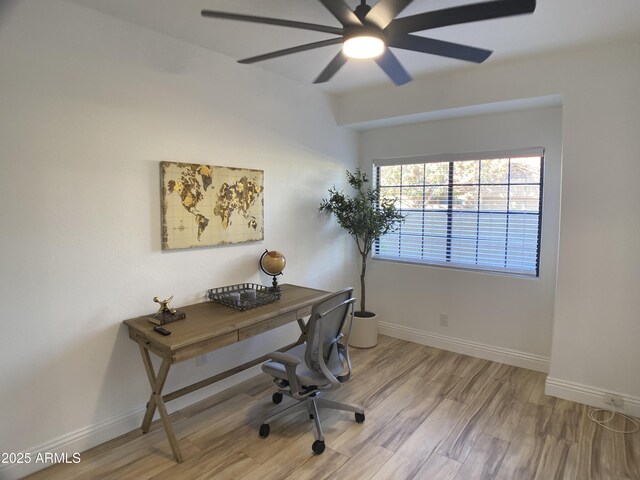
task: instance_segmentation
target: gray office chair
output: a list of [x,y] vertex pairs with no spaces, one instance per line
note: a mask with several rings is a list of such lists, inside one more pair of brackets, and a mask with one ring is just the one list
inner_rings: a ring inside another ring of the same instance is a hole
[[353,318],[353,307],[355,300],[352,295],[354,289],[348,288],[330,295],[314,304],[307,326],[307,341],[283,353],[275,352],[268,355],[271,360],[262,365],[262,370],[273,377],[278,389],[272,396],[273,403],[279,404],[285,395],[294,399],[298,402],[277,409],[260,425],[259,436],[265,439],[269,434],[271,421],[299,407],[306,407],[310,418],[314,420],[317,432],[317,437],[312,446],[313,453],[320,454],[325,450],[325,443],[319,416],[319,408],[327,408],[354,412],[356,422],[361,423],[366,419],[362,408],[332,401],[321,397],[325,391],[336,389],[349,380],[351,372],[351,366],[348,349],[348,340],[352,322],[351,321],[343,344],[340,342],[347,317]]

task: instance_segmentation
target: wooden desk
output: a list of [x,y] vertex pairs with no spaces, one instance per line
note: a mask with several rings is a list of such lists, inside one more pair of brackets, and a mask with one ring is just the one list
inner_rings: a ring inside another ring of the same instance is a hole
[[[130,338],[138,343],[152,392],[146,410],[141,428],[144,433],[148,432],[156,407],[158,410],[174,456],[177,462],[182,462],[182,455],[165,407],[165,403],[204,387],[265,361],[265,356],[256,359],[163,396],[162,392],[171,365],[240,341],[294,321],[298,321],[301,331],[298,341],[281,349],[283,351],[304,342],[306,338],[307,329],[303,317],[308,316],[314,303],[326,296],[328,292],[292,285],[282,285],[282,294],[281,299],[273,303],[242,312],[213,302],[204,302],[179,308],[186,313],[186,319],[164,325],[172,334],[166,337],[152,330],[155,325],[149,322],[145,316],[123,321],[128,326]],[[154,353],[163,359],[158,372],[154,371],[149,352]]]

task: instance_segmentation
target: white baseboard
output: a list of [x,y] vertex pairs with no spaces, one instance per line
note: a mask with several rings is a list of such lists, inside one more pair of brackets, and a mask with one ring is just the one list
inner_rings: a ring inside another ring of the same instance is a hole
[[603,395],[607,394],[621,396],[625,405],[619,410],[629,415],[640,417],[640,397],[636,397],[619,392],[605,390],[591,386],[550,377],[547,377],[545,385],[545,393],[548,395],[592,406],[598,408],[610,408],[603,403]]
[[[67,454],[70,460],[74,452],[80,453],[139,428],[143,419],[146,407],[140,406],[134,410],[63,435],[47,442],[21,451],[21,453],[31,453],[32,463],[10,464],[0,465],[0,480],[17,480],[43,469],[53,465],[49,463],[37,463],[33,461],[39,453]],[[260,366],[255,366],[228,378],[218,383],[192,393],[187,396],[176,399],[167,405],[169,413],[176,411],[226,389],[260,373]],[[157,411],[154,418],[158,418]]]
[[81,452],[131,431],[137,428],[141,425],[145,410],[144,406],[121,415],[75,431],[64,435],[45,443],[28,449],[23,452],[31,454],[31,463],[11,464],[5,464],[0,467],[0,480],[15,480],[53,465],[45,463],[36,463],[35,460],[38,453],[52,453],[61,454],[66,453],[70,456],[76,452]]
[[493,361],[546,373],[549,371],[550,358],[548,357],[504,348],[442,335],[386,322],[378,322],[380,333],[393,337],[437,348]]

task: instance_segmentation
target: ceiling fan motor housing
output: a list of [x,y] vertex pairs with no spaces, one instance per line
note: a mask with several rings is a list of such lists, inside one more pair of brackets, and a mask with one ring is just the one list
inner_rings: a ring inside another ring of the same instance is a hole
[[372,26],[367,25],[363,26],[344,26],[344,40],[356,37],[363,37],[365,36],[378,38],[386,43],[386,37],[383,31],[379,28]]

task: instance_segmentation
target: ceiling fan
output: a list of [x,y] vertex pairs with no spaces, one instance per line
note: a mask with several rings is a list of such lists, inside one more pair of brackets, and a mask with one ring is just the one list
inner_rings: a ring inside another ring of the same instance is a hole
[[207,10],[200,12],[204,17],[225,19],[289,27],[333,34],[339,37],[285,49],[240,60],[239,63],[248,64],[331,45],[343,44],[342,49],[313,82],[322,83],[331,79],[349,58],[364,59],[373,58],[396,85],[402,85],[412,80],[409,74],[388,47],[398,48],[477,63],[481,63],[491,55],[492,51],[411,34],[417,32],[452,25],[530,13],[536,9],[536,0],[497,0],[465,5],[396,18],[413,0],[381,0],[372,7],[364,0],[353,10],[342,0],[319,0],[341,24],[342,28],[288,20]]

